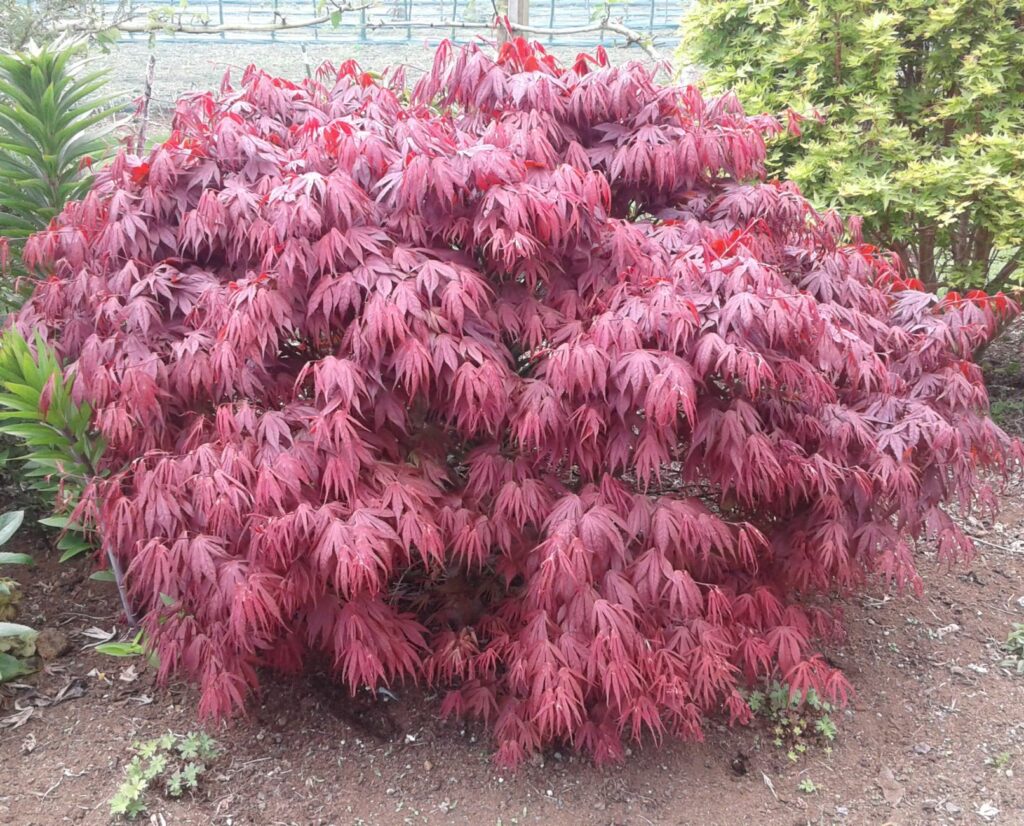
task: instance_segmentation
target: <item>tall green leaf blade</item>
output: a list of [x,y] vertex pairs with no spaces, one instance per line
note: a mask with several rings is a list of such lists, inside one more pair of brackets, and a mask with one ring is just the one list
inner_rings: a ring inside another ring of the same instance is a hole
[[24,517],[24,511],[19,510],[17,511],[10,511],[0,514],[0,546],[6,544],[22,524]]

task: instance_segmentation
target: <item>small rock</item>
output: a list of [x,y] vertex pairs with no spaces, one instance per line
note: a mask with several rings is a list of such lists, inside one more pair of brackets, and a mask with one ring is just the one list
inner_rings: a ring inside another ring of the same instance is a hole
[[840,817],[845,817],[849,815],[849,811],[848,807],[844,806],[836,806],[835,808],[836,814]]
[[948,800],[943,807],[948,814],[953,815],[959,814],[962,812],[962,808],[953,802]]
[[36,651],[45,660],[54,660],[66,654],[71,648],[70,640],[65,633],[55,628],[43,628],[36,639]]
[[432,770],[433,766],[432,762],[428,759],[429,760],[425,760],[423,766],[424,770],[428,772]]
[[904,797],[905,791],[905,787],[897,781],[891,768],[886,766],[881,769],[875,781],[881,790],[884,798],[888,804],[894,807],[898,806]]
[[928,754],[931,750],[931,746],[926,743],[919,743],[914,746],[914,752],[919,755],[924,755]]
[[600,800],[595,803],[593,809],[600,811],[604,811],[606,808],[606,804]]

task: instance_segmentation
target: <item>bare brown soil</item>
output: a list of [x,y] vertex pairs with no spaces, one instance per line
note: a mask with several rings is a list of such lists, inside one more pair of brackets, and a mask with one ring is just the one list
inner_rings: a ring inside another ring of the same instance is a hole
[[[550,753],[515,774],[494,768],[485,732],[438,720],[437,699],[413,688],[399,689],[395,700],[350,699],[323,681],[270,682],[248,718],[213,732],[226,751],[205,778],[199,795],[175,801],[152,796],[152,824],[571,824],[925,824],[1024,823],[1024,678],[1000,669],[1000,646],[1013,622],[1024,622],[1024,504],[1017,490],[996,525],[971,527],[985,541],[973,562],[949,573],[926,556],[922,564],[926,589],[923,599],[876,593],[848,605],[849,640],[827,653],[851,678],[858,692],[852,707],[838,716],[840,733],[831,756],[818,746],[794,765],[775,745],[764,724],[733,730],[710,723],[705,744],[668,743],[636,750],[623,766],[600,769],[568,753]],[[195,693],[182,685],[159,689],[142,661],[108,658],[89,649],[91,626],[111,630],[117,623],[110,586],[89,581],[85,565],[58,565],[42,543],[31,549],[42,564],[23,575],[26,595],[22,621],[65,633],[72,648],[25,682],[4,689],[0,709],[0,824],[109,823],[108,800],[120,783],[132,740],[195,729]],[[797,789],[806,777],[819,789],[809,795]]]

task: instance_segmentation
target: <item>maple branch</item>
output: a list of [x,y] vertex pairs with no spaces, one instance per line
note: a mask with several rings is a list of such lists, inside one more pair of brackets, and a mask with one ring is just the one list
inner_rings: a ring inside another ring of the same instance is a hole
[[[125,583],[123,570],[118,559],[110,546],[106,544],[103,549],[111,568],[114,578],[115,584],[127,621],[132,628],[138,625],[138,618],[130,604]],[[89,455],[76,447],[77,438],[67,425],[57,426],[43,421],[43,425],[61,436],[66,440],[69,452],[76,462],[80,464],[84,470],[86,478],[91,479],[97,478],[99,474],[98,470]]]
[[1022,246],[1010,257],[992,279],[988,288],[999,290],[1006,286],[1008,279],[1020,266],[1024,257],[1024,246]]

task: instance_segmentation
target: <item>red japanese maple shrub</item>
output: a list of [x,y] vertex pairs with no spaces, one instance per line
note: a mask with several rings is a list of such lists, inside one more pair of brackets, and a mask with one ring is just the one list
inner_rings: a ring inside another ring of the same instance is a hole
[[741,687],[770,676],[842,701],[849,687],[812,647],[839,630],[830,597],[880,575],[898,585],[915,584],[914,540],[932,538],[945,560],[969,552],[969,542],[945,509],[992,503],[981,470],[1009,471],[1020,451],[986,416],[987,397],[970,355],[1006,308],[1003,298],[940,299],[903,282],[887,255],[862,245],[844,246],[841,219],[814,211],[791,184],[763,181],[764,138],[776,122],[745,116],[732,96],[706,102],[694,89],[661,84],[641,64],[611,69],[601,53],[563,69],[540,48],[515,40],[493,58],[477,47],[439,49],[432,71],[408,92],[399,74],[379,82],[350,63],[297,86],[250,67],[239,87],[179,102],[170,139],[144,159],[123,153],[26,253],[31,263],[51,270],[19,317],[23,328],[39,326],[68,359],[109,448],[82,510],[125,567],[129,593],[159,654],[163,676],[181,672],[199,682],[203,714],[233,713],[257,687],[260,670],[328,667],[352,690],[407,678],[445,689],[444,712],[484,719],[494,729],[500,762],[513,765],[547,744],[565,741],[603,761],[621,756],[623,738],[700,737],[702,718],[725,709],[734,722],[749,718]]

